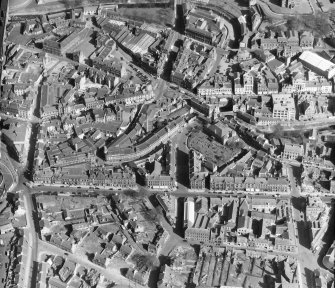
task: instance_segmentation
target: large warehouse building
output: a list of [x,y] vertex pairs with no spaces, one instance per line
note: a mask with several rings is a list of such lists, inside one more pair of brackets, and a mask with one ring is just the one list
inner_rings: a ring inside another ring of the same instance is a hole
[[329,79],[333,78],[335,75],[335,64],[330,61],[325,59],[317,54],[309,51],[304,51],[300,56],[299,58],[302,63],[308,68],[321,75],[328,78]]

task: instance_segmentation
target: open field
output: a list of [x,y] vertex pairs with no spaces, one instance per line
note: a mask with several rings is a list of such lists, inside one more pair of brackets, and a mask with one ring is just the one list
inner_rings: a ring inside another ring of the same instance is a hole
[[122,9],[118,9],[118,13],[123,16],[134,20],[140,21],[144,21],[148,23],[167,24],[173,24],[174,15],[173,10],[172,8],[120,8]]
[[334,31],[329,20],[329,15],[328,17],[326,13],[318,12],[315,14],[305,15],[285,16],[284,14],[283,18],[284,20],[281,25],[270,25],[270,30],[275,31],[280,31],[295,30],[300,32],[307,31],[312,32],[314,36],[319,37],[325,37],[330,35]]

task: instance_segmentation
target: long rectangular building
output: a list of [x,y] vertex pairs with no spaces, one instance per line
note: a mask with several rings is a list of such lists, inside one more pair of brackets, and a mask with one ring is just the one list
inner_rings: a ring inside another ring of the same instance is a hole
[[325,59],[317,54],[310,51],[304,51],[300,56],[299,58],[302,63],[309,68],[329,79],[333,78],[335,75],[335,65],[334,63],[330,61]]
[[[2,43],[0,46],[0,59],[3,54],[3,49],[4,45],[3,44],[4,42],[4,38],[6,30],[7,19],[9,4],[8,6],[9,1],[7,0],[1,0],[0,3],[0,43]],[[2,64],[1,62],[0,69],[0,78],[1,80],[2,70]]]
[[185,124],[185,120],[181,117],[174,120],[166,126],[154,134],[149,137],[144,141],[142,143],[132,147],[124,147],[120,148],[116,147],[109,147],[107,153],[106,158],[109,163],[116,163],[133,161],[144,156],[148,154],[157,147],[163,143],[164,143]]

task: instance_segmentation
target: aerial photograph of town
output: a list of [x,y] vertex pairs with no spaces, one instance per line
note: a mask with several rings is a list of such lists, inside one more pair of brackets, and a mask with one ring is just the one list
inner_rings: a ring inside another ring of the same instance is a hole
[[335,282],[335,0],[0,0],[0,288],[334,288]]

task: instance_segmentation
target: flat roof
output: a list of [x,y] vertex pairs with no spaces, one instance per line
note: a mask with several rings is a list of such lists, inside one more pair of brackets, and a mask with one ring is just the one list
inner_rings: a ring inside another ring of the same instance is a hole
[[327,60],[315,53],[309,51],[305,51],[300,55],[299,59],[306,62],[311,65],[323,71],[327,71],[331,69],[335,68],[335,64]]

